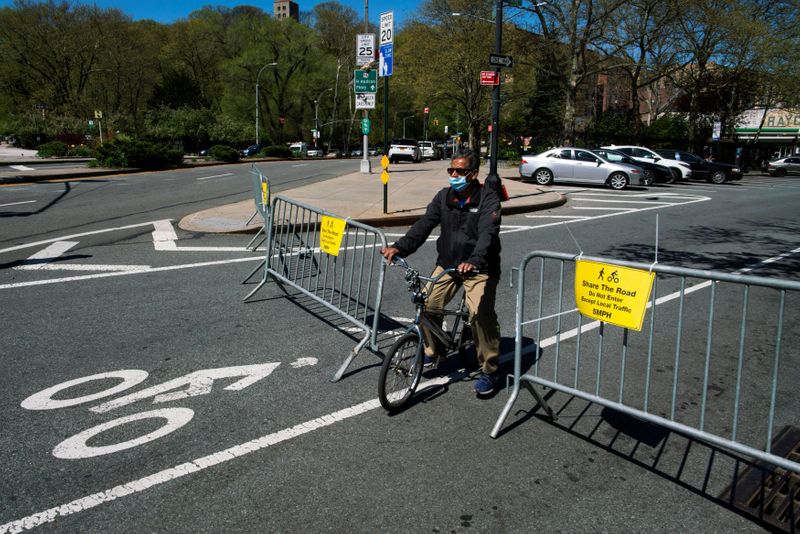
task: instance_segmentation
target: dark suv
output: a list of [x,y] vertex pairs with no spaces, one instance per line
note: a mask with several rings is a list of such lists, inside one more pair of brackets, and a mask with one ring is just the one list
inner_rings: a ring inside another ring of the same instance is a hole
[[692,170],[692,178],[695,179],[705,180],[712,183],[719,184],[733,180],[740,180],[742,177],[742,170],[737,166],[719,162],[706,160],[688,151],[668,149],[656,150],[656,152],[665,158],[675,159],[689,164]]

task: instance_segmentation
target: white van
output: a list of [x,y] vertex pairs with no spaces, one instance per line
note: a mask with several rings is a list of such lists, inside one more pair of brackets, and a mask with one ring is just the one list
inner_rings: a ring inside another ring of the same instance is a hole
[[308,147],[307,143],[303,142],[297,142],[296,143],[292,143],[289,147],[292,152],[293,156],[298,157],[308,157]]

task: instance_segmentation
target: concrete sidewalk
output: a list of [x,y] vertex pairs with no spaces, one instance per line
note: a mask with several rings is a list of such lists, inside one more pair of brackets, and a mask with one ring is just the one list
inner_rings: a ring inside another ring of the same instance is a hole
[[[387,214],[383,212],[383,185],[380,178],[381,169],[379,165],[374,166],[372,175],[353,173],[330,179],[324,182],[281,191],[280,195],[326,211],[344,218],[349,218],[374,226],[402,226],[411,224],[423,214],[427,205],[438,190],[447,185],[449,160],[410,164],[394,164],[389,167],[388,200]],[[201,211],[184,217],[179,224],[180,228],[195,232],[256,232],[263,223],[257,218],[248,225],[248,221],[255,211],[254,201],[250,199]],[[503,214],[530,212],[562,205],[566,200],[562,194],[542,190],[538,187],[511,178],[518,178],[517,166],[497,170],[511,198],[502,204]],[[483,180],[488,172],[488,164],[481,167],[480,179]]]

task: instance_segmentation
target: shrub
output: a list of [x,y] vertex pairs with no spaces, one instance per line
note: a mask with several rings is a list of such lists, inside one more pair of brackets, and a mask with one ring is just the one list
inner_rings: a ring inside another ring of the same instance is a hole
[[99,147],[97,157],[97,162],[100,166],[116,168],[126,167],[148,169],[160,169],[181,164],[183,159],[183,152],[148,142],[126,139],[119,137]]
[[514,147],[498,147],[498,160],[520,160],[520,153],[518,149]]
[[70,148],[67,153],[67,156],[72,157],[94,157],[94,151],[90,148],[84,145],[80,145]]
[[273,146],[268,146],[261,150],[258,156],[265,157],[292,158],[292,152],[287,146],[281,145],[271,145]]
[[231,147],[226,145],[214,145],[209,149],[208,154],[210,159],[227,162],[235,162],[239,161],[239,156],[238,151]]
[[62,157],[67,155],[68,147],[65,143],[58,141],[52,141],[38,146],[38,156],[43,158],[56,157]]

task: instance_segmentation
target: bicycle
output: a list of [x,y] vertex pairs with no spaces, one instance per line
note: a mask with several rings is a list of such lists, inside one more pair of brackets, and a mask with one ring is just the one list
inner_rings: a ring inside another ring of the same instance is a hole
[[423,325],[442,343],[444,350],[439,352],[433,364],[433,368],[438,367],[440,361],[457,352],[466,368],[470,366],[466,356],[466,350],[473,340],[466,307],[466,296],[463,289],[458,307],[454,310],[442,310],[441,316],[454,318],[452,328],[447,331],[435,324],[425,312],[429,289],[443,277],[457,270],[453,268],[446,269],[434,277],[423,276],[409,265],[404,258],[395,257],[392,263],[406,269],[405,278],[408,290],[412,295],[412,301],[416,307],[415,315],[412,323],[390,348],[384,359],[379,376],[378,395],[382,407],[388,411],[397,411],[409,401],[419,384],[423,371],[424,342],[421,329]]

